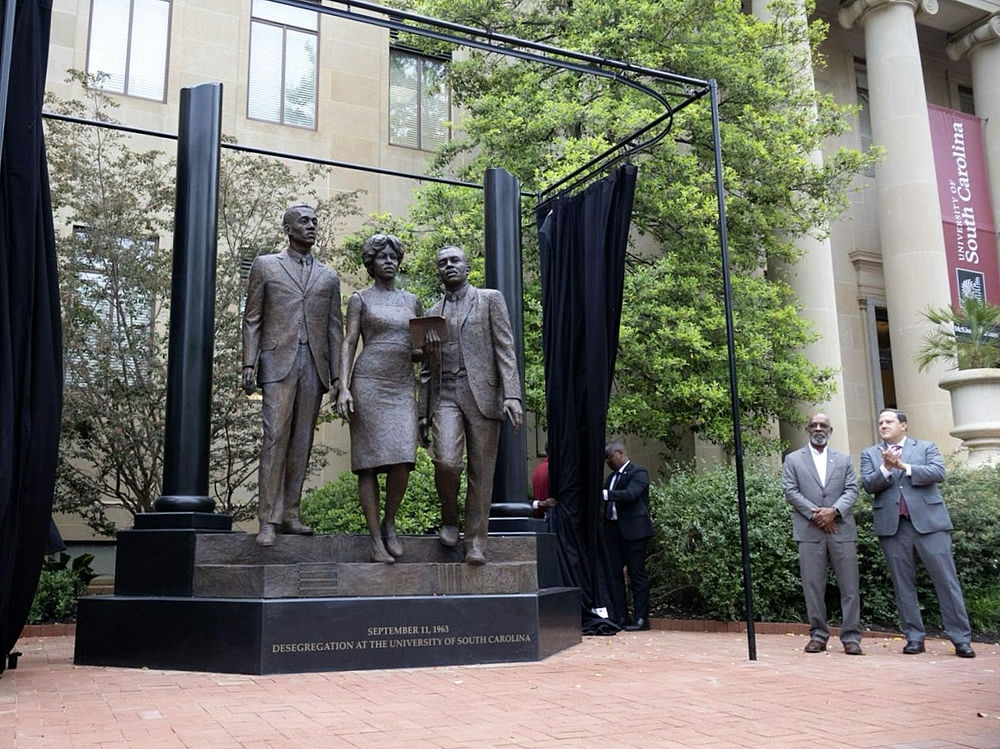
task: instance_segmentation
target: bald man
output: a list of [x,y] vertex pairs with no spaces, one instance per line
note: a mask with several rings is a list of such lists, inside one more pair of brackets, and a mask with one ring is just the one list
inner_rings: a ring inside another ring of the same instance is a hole
[[829,416],[818,412],[810,417],[807,426],[809,444],[788,454],[783,465],[782,486],[785,498],[793,509],[793,536],[798,545],[801,577],[810,631],[810,640],[804,648],[807,653],[825,652],[830,634],[825,601],[828,567],[832,565],[840,591],[842,619],[839,638],[847,655],[861,655],[859,572],[857,558],[857,532],[852,510],[858,496],[858,480],[850,457],[828,446],[833,430]]

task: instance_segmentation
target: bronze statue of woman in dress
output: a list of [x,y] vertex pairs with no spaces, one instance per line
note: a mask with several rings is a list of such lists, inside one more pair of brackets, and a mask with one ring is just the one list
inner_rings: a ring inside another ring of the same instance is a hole
[[[395,516],[407,488],[410,473],[415,465],[418,434],[414,363],[422,354],[411,346],[409,320],[422,314],[419,301],[414,294],[395,288],[395,280],[404,252],[400,240],[393,235],[377,234],[367,239],[362,249],[362,261],[373,281],[372,286],[352,294],[348,302],[345,333],[340,362],[340,388],[337,400],[337,412],[349,422],[351,438],[351,468],[358,478],[358,491],[371,539],[371,558],[373,562],[392,563],[404,553],[395,529]],[[385,517],[380,521],[380,493],[378,479],[380,473],[386,473]],[[359,340],[363,342],[362,351],[355,361]]]

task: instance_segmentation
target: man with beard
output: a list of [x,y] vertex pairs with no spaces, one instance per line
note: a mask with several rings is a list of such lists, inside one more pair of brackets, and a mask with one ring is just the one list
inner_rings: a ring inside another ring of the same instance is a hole
[[803,649],[808,653],[824,652],[830,635],[825,602],[828,568],[832,564],[841,596],[842,621],[839,637],[847,655],[861,655],[859,572],[857,557],[857,531],[852,509],[858,495],[858,482],[850,457],[827,446],[833,428],[826,414],[816,413],[808,421],[809,444],[790,453],[785,459],[782,475],[782,486],[785,498],[793,508],[793,536],[798,545],[801,578],[810,630],[810,640]]

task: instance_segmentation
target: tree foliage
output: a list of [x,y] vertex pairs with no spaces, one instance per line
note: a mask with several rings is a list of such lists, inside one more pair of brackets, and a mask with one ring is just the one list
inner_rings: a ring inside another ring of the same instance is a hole
[[[813,156],[829,138],[847,129],[849,111],[803,82],[821,61],[815,51],[826,30],[821,22],[806,23],[800,5],[778,0],[767,23],[744,13],[736,0],[555,0],[527,4],[516,1],[416,0],[411,5],[423,14],[586,53],[718,81],[741,412],[747,432],[763,435],[774,419],[798,420],[801,402],[821,402],[831,393],[831,372],[811,365],[800,352],[815,338],[786,282],[764,270],[796,261],[795,238],[820,231],[845,208],[849,180],[872,158],[848,149],[826,155],[822,163]],[[689,430],[718,443],[732,445],[732,432],[709,101],[704,98],[674,114],[670,135],[634,159],[639,169],[617,371],[608,428],[674,444]],[[478,50],[463,50],[452,63],[449,84],[463,115],[455,139],[436,156],[437,171],[478,183],[487,167],[503,167],[520,179],[527,190],[538,190],[563,177],[661,113],[651,98],[609,79],[571,73]],[[482,246],[482,205],[476,191],[435,184],[422,189],[410,218],[413,235],[411,275],[432,274],[431,252],[445,243],[462,243],[474,257]],[[538,279],[531,201],[525,203],[527,406],[543,414]],[[417,292],[434,285],[410,278]]]
[[[114,533],[113,507],[132,514],[151,510],[162,481],[168,323],[172,255],[161,241],[173,228],[174,160],[160,150],[134,150],[134,142],[122,131],[50,119],[46,121],[48,158],[54,211],[63,228],[57,237],[64,328],[65,394],[56,501],[57,510],[78,513],[99,533]],[[322,184],[320,168],[296,170],[277,160],[223,149],[220,176],[213,388],[211,407],[210,492],[219,510],[242,520],[255,514],[260,422],[259,404],[245,396],[239,386],[242,353],[240,321],[246,269],[255,255],[279,250],[285,242],[280,220],[289,204],[304,201],[316,206],[328,239],[343,216],[357,212],[355,192],[320,200],[315,186]],[[47,99],[47,111],[112,123],[117,101],[97,88],[93,77],[71,70],[70,80],[80,85],[82,100]],[[317,446],[311,471],[323,465],[324,446]]]

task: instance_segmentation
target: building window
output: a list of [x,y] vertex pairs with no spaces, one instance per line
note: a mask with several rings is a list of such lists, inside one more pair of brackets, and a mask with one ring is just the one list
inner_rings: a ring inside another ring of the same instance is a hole
[[897,402],[894,381],[893,365],[888,314],[886,308],[877,305],[874,311],[880,378],[882,393],[882,408],[897,408]]
[[[872,149],[873,142],[866,65],[863,61],[855,59],[855,67],[857,98],[859,107],[858,118],[859,149],[866,154]],[[866,177],[875,177],[874,165],[869,165],[864,171]]]
[[167,56],[171,7],[170,0],[92,0],[87,70],[90,75],[100,77],[99,86],[105,90],[130,96],[161,101],[165,101]]
[[958,93],[958,97],[959,111],[966,114],[975,115],[975,109],[974,92],[971,86],[960,85],[957,87]]
[[251,19],[247,114],[249,118],[312,129],[316,128],[317,108],[318,54],[318,38],[319,18],[317,12],[263,0],[253,0]]
[[390,53],[389,105],[389,144],[430,151],[435,150],[450,139],[450,96],[446,83],[446,61],[418,55],[399,49],[391,48]]

